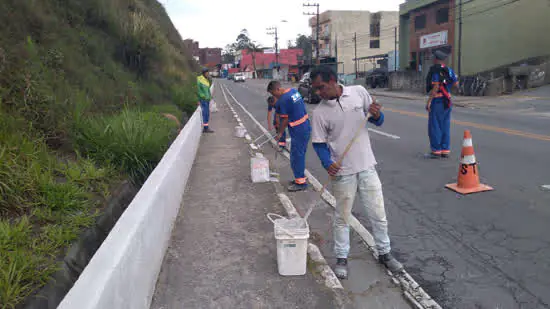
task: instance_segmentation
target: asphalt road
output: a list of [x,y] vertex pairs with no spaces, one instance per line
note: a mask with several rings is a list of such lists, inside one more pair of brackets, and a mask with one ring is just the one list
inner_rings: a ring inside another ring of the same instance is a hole
[[[550,201],[550,192],[540,186],[550,184],[550,120],[546,113],[537,114],[538,110],[547,111],[550,102],[543,100],[535,101],[534,107],[525,112],[525,104],[519,101],[504,108],[492,107],[473,109],[454,107],[451,142],[453,154],[446,160],[427,159],[425,155],[429,150],[427,135],[427,118],[421,101],[386,98],[378,98],[385,108],[386,122],[379,130],[399,138],[394,138],[374,132],[370,134],[384,190],[394,253],[423,288],[445,308],[550,308]],[[456,181],[462,137],[464,129],[471,129],[482,182],[495,187],[494,191],[465,196],[458,195],[444,188],[445,184]],[[233,95],[262,123],[266,122],[266,81],[251,80],[241,83],[219,80],[226,85]],[[306,166],[322,183],[328,179],[314,152],[310,146]],[[251,125],[246,124],[253,137],[261,133]],[[368,227],[365,216],[360,212],[354,214]],[[308,109],[314,113],[314,104]]]

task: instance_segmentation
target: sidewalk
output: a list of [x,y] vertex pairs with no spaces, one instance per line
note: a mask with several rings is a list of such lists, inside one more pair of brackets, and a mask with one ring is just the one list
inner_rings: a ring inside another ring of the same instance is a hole
[[[276,246],[271,222],[265,217],[267,213],[272,212],[284,215],[285,211],[275,193],[272,183],[252,184],[250,178],[250,158],[248,145],[241,139],[233,137],[235,121],[219,90],[215,97],[219,111],[213,114],[210,124],[215,133],[203,136],[188,183],[182,206],[173,230],[171,243],[165,257],[152,303],[151,309],[202,308],[337,308],[333,293],[317,282],[310,271],[305,276],[283,277],[277,273]],[[158,205],[161,212],[163,205]]]
[[[474,96],[463,96],[453,95],[453,104],[456,106],[469,108],[490,107],[496,107],[506,105],[515,105],[523,102],[540,100],[547,104],[549,96],[547,93],[550,86],[546,86],[509,95],[476,97]],[[424,103],[427,99],[427,96],[417,92],[399,91],[393,91],[386,88],[384,89],[368,89],[369,93],[375,96],[395,98],[407,100],[423,101]]]

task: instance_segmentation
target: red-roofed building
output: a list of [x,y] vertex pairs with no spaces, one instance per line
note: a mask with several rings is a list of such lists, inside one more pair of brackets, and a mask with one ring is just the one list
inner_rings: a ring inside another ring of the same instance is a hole
[[[298,57],[303,55],[303,49],[281,49],[279,52],[279,76],[286,80],[289,74],[298,74]],[[277,76],[276,65],[276,54],[272,53],[256,52],[255,57],[256,67],[259,78],[272,78]],[[247,51],[243,50],[240,65],[241,70],[244,71],[248,68],[253,68],[252,54]]]

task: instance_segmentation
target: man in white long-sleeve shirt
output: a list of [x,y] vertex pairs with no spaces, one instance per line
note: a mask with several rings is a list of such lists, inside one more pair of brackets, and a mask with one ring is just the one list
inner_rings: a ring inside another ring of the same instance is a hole
[[[347,278],[347,259],[350,248],[350,233],[348,224],[356,193],[359,194],[361,204],[365,209],[372,226],[372,231],[379,255],[379,261],[393,272],[401,271],[404,267],[391,255],[390,240],[388,234],[387,222],[381,183],[375,168],[376,162],[371,146],[366,123],[367,112],[373,116],[368,121],[378,126],[382,125],[384,121],[384,115],[380,110],[380,106],[374,102],[365,88],[361,86],[343,86],[337,82],[337,75],[327,66],[314,69],[310,76],[314,90],[318,91],[323,100],[315,110],[313,114],[312,127],[312,140],[313,146],[323,165],[333,179],[332,184],[333,191],[336,201],[336,207],[334,215],[334,249],[337,260],[335,274],[342,279]],[[347,146],[355,135],[357,130],[361,130],[357,138],[342,162],[338,163]]]

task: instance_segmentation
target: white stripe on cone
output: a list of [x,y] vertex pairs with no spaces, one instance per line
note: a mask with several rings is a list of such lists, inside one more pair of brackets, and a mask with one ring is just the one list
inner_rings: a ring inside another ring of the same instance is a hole
[[463,147],[471,147],[473,146],[472,139],[470,138],[466,138],[468,139],[464,139],[463,142]]
[[476,160],[475,155],[466,155],[468,156],[464,156],[461,161],[462,164],[472,164],[476,163]]

